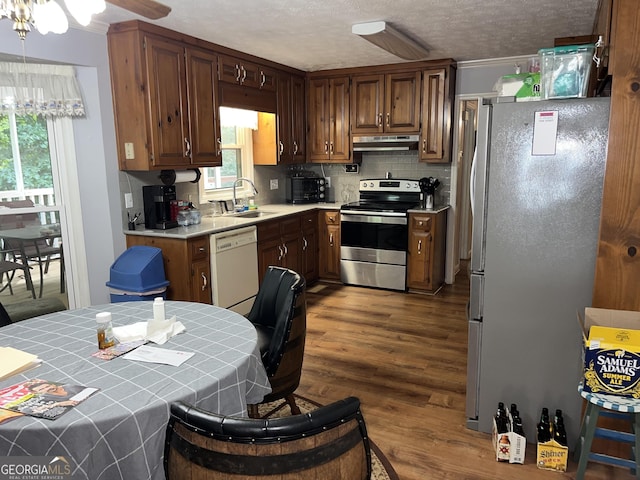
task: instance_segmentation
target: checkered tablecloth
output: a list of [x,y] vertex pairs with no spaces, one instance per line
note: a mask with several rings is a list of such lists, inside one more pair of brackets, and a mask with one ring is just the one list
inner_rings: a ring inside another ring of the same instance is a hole
[[260,359],[255,329],[245,318],[234,312],[210,305],[185,302],[166,301],[166,318],[175,315],[185,326],[187,331],[170,339],[162,348],[196,353],[180,367],[131,361],[121,358],[105,361],[91,356],[97,349],[95,314],[102,311],[111,311],[114,327],[152,319],[152,302],[141,301],[105,305],[53,313],[0,328],[0,346],[10,346],[39,356],[43,362],[41,366],[0,382],[0,388],[34,378],[96,387],[101,390],[54,421],[25,416],[0,424],[0,456],[65,456],[75,468],[73,478],[92,480],[125,480],[164,479],[162,460],[170,402],[181,400],[220,414],[247,416],[247,403],[259,403],[271,389]]

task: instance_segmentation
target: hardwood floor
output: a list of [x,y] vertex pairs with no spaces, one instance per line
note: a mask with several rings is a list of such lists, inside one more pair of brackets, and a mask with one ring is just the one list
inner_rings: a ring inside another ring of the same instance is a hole
[[[494,458],[489,435],[468,430],[465,424],[465,404],[467,333],[466,306],[469,290],[468,279],[463,274],[454,285],[447,285],[436,297],[330,284],[320,284],[307,290],[307,335],[302,380],[296,393],[325,404],[352,395],[359,397],[370,436],[392,463],[401,480],[574,479],[576,466],[572,461],[566,473],[557,473],[538,469],[535,464],[535,445],[528,445],[525,465],[497,463]],[[586,475],[587,479],[633,479],[628,470],[590,463]],[[534,435],[535,425],[524,425],[527,435]]]

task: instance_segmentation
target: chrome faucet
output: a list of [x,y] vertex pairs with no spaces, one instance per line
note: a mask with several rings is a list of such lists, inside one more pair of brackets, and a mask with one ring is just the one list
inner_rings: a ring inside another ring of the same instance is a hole
[[236,188],[239,183],[243,181],[247,181],[252,187],[253,191],[253,195],[257,195],[259,193],[258,192],[254,184],[250,179],[242,177],[240,177],[234,182],[233,187],[233,204],[234,210],[237,205]]

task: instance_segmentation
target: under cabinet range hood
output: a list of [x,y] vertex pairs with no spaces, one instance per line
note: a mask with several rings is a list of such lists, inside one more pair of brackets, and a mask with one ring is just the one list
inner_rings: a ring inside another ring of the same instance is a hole
[[353,151],[356,152],[393,151],[399,151],[418,150],[419,135],[381,135],[377,136],[353,136]]

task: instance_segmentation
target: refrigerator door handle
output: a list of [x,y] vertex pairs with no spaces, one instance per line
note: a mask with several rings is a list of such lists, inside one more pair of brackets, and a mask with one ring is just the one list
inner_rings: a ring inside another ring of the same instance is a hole
[[472,209],[474,213],[472,217],[472,233],[471,244],[472,248],[471,263],[471,272],[484,272],[485,258],[486,214],[486,204],[488,196],[487,186],[489,163],[490,139],[490,130],[492,109],[491,105],[482,105],[478,111],[478,126],[476,148],[473,164],[473,175],[470,182],[473,186]]
[[477,145],[475,146],[470,172],[470,180],[469,187],[471,212],[472,219],[475,213],[475,201],[474,203],[475,195],[476,169],[477,159]]

